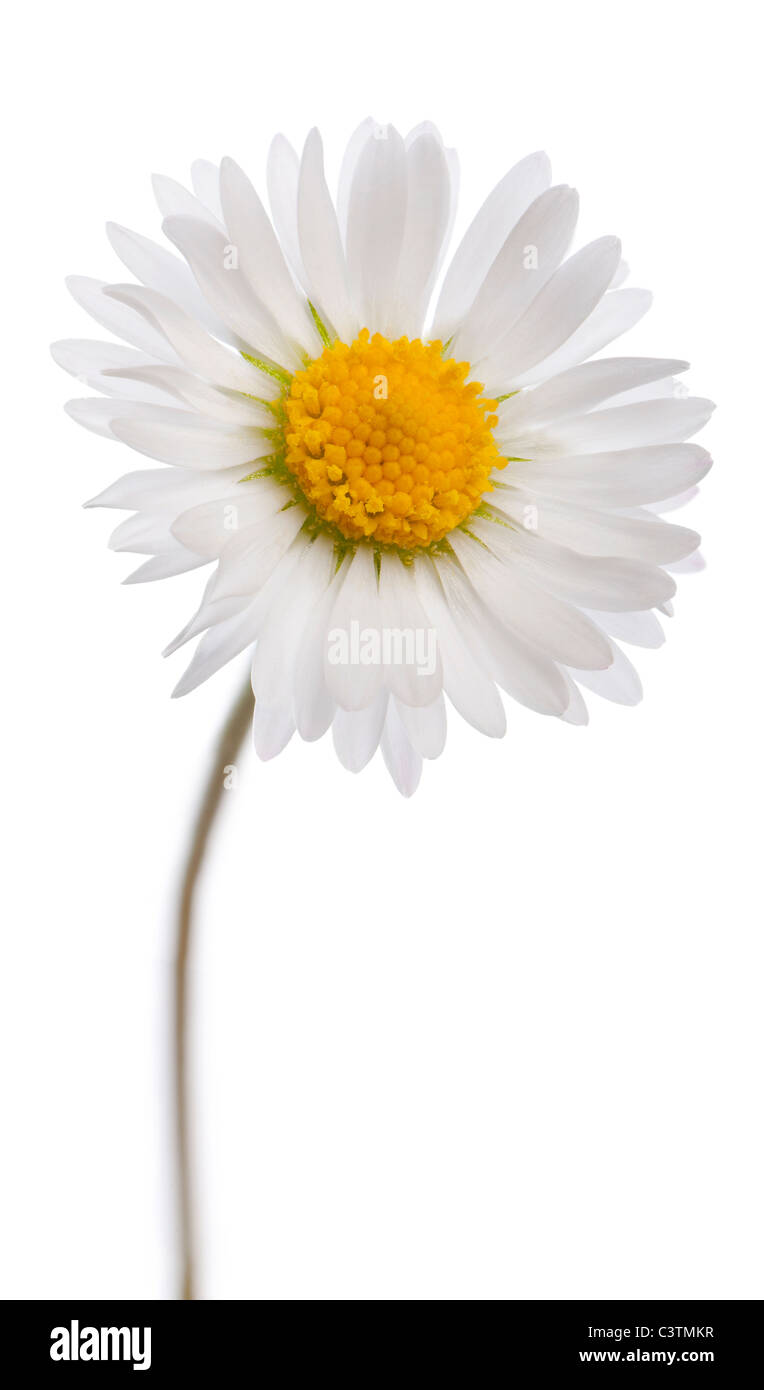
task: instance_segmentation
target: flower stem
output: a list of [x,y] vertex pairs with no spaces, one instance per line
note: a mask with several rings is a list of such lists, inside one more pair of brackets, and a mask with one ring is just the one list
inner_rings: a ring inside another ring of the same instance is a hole
[[178,1196],[180,1285],[179,1298],[192,1301],[196,1296],[195,1233],[191,1149],[189,1129],[190,1089],[188,1077],[190,953],[196,896],[211,832],[221,805],[226,782],[226,769],[234,765],[243,745],[251,721],[254,704],[250,681],[249,676],[221,730],[213,753],[182,876],[176,925],[174,992],[174,1076],[176,1143],[176,1175]]

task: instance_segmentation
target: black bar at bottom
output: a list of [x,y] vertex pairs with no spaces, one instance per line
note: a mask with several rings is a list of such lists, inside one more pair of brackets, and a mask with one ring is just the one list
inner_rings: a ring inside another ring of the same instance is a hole
[[135,1301],[5,1302],[1,1309],[3,1346],[20,1354],[26,1372],[61,1378],[87,1377],[92,1385],[105,1376],[145,1373],[158,1384],[188,1373],[204,1378],[244,1369],[276,1379],[302,1371],[362,1382],[369,1376],[434,1375],[441,1366],[449,1376],[463,1376],[471,1383],[519,1374],[524,1385],[549,1374],[555,1385],[583,1376],[595,1382],[608,1371],[678,1370],[702,1378],[715,1374],[756,1376],[762,1342],[761,1301],[502,1301],[483,1330],[451,1319],[445,1328],[419,1319],[404,1337],[399,1337],[394,1323],[367,1332],[356,1318],[334,1325],[331,1313],[314,1335],[302,1335],[302,1312],[278,1316],[267,1302],[209,1301],[190,1303]]

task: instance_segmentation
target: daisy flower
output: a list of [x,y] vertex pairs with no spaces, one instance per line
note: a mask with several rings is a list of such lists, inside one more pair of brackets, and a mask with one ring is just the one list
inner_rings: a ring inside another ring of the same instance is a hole
[[312,741],[330,730],[342,765],[358,772],[379,748],[400,791],[414,791],[425,759],[439,756],[446,738],[446,700],[479,732],[500,738],[507,722],[500,691],[535,711],[581,725],[588,719],[582,689],[626,705],[640,700],[639,678],[620,644],[657,647],[676,585],[671,570],[696,567],[698,535],[658,515],[687,501],[711,464],[706,451],[687,440],[709,419],[712,403],[688,395],[675,379],[688,365],[675,359],[598,355],[646,313],[649,293],[627,286],[618,239],[607,235],[571,253],[579,203],[574,189],[553,183],[546,155],[530,154],[504,176],[475,217],[440,277],[456,207],[457,161],[430,123],[405,136],[367,120],[354,134],[345,153],[335,202],[326,181],[320,135],[312,130],[300,158],[281,135],[272,144],[268,169],[269,217],[253,185],[232,159],[192,166],[193,193],[168,177],[154,179],[167,247],[114,224],[107,233],[132,282],[69,281],[75,299],[117,341],[74,340],[54,345],[56,361],[102,395],[68,403],[74,420],[160,464],[127,473],[88,504],[131,511],[112,534],[111,547],[148,556],[127,582],[154,580],[213,564],[199,609],[167,650],[200,639],[174,694],[186,694],[245,649],[251,649],[255,747],[263,759],[279,753],[295,731]]

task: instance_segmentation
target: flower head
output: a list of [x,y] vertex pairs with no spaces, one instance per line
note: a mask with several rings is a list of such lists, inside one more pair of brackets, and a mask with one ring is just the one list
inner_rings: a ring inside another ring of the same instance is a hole
[[215,563],[199,610],[167,650],[201,638],[175,694],[187,693],[245,648],[252,648],[256,748],[263,758],[279,753],[294,732],[315,740],[331,727],[340,761],[352,771],[365,766],[379,745],[398,787],[408,795],[418,783],[422,757],[438,757],[446,738],[445,696],[466,721],[491,737],[504,734],[506,719],[499,688],[527,707],[580,725],[588,719],[580,687],[627,705],[640,699],[639,677],[616,641],[653,647],[663,639],[655,609],[668,613],[675,583],[669,572],[697,550],[698,535],[657,515],[687,498],[711,465],[706,451],[686,441],[707,421],[712,405],[684,394],[674,378],[688,365],[677,360],[598,355],[650,306],[646,291],[621,287],[625,274],[617,238],[606,236],[569,255],[577,217],[576,191],[553,183],[547,157],[533,154],[515,166],[487,198],[453,256],[431,316],[430,305],[456,208],[456,163],[432,126],[423,124],[406,137],[368,121],[354,134],[344,158],[336,206],[326,184],[320,135],[311,132],[300,159],[281,136],[272,145],[268,174],[272,221],[251,183],[233,160],[193,165],[193,194],[166,177],[154,181],[165,234],[180,254],[111,224],[111,245],[138,283],[69,282],[77,302],[123,343],[77,340],[54,345],[55,360],[103,394],[67,406],[78,422],[162,464],[126,474],[91,503],[133,512],[113,533],[111,546],[148,555],[130,580],[152,580]]

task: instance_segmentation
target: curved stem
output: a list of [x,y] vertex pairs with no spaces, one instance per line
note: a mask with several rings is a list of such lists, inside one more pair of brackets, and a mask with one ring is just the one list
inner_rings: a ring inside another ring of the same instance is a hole
[[196,895],[212,828],[221,805],[226,779],[225,769],[234,764],[242,748],[252,717],[254,700],[249,677],[220,732],[212,757],[182,877],[176,925],[174,997],[174,1076],[177,1180],[179,1213],[180,1263],[180,1299],[187,1300],[195,1299],[195,1238],[189,1126],[190,1092],[188,1073],[190,952]]

